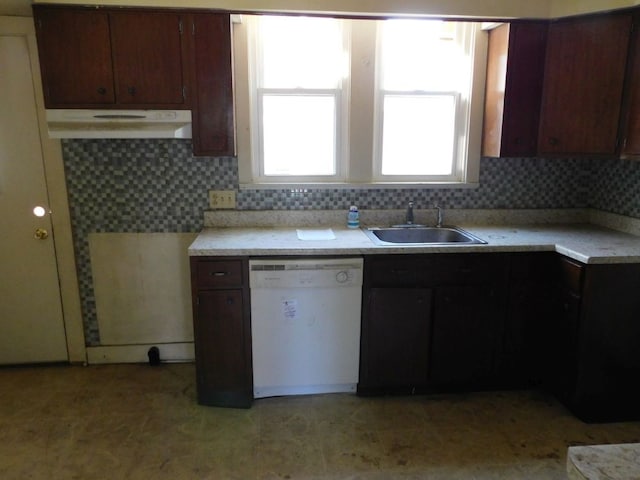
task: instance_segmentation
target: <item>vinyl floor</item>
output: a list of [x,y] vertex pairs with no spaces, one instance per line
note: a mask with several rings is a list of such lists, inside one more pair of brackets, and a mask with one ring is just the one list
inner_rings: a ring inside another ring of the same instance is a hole
[[257,479],[380,480],[384,479],[475,480],[519,479],[544,480],[566,479],[566,451],[570,445],[640,442],[640,422],[584,424],[552,398],[536,391],[501,392],[403,397],[363,398],[344,394],[258,399],[250,410],[228,409],[199,406],[196,401],[194,364],[167,364],[156,367],[145,365],[75,366],[0,368],[0,480],[49,479]]

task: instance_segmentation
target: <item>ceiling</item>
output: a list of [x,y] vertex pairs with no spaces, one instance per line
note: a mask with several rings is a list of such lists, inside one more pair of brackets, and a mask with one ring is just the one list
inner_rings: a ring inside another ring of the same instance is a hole
[[[549,17],[559,17],[595,11],[630,7],[640,5],[640,0],[538,0],[534,2],[526,0],[463,0],[405,0],[398,2],[394,0],[368,0],[364,5],[372,4],[375,8],[383,8],[377,11],[389,10],[389,5],[399,5],[391,9],[400,13],[405,8],[416,13],[431,11],[442,14],[454,13],[443,11],[453,9],[472,10],[480,8],[485,14],[493,9],[503,10],[502,19],[512,16]],[[259,10],[270,10],[266,6],[279,7],[294,5],[298,8],[307,7],[311,10],[325,10],[328,4],[341,4],[343,0],[328,1],[324,0],[271,0],[267,1],[245,0],[186,0],[185,6],[231,9],[235,6],[242,5],[244,10],[253,10],[252,6],[260,5]],[[175,0],[35,0],[42,3],[60,3],[104,5],[175,6]],[[19,16],[31,16],[31,5],[34,0],[0,0],[0,15]],[[363,6],[358,0],[346,0],[346,3]],[[287,8],[273,8],[272,10],[287,10]]]

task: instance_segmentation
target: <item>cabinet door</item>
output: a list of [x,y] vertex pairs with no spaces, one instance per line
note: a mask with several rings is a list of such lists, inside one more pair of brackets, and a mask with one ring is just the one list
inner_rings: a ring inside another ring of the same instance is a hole
[[433,384],[464,388],[487,385],[491,382],[494,370],[494,357],[496,349],[498,330],[501,324],[500,306],[494,288],[490,286],[469,285],[464,286],[438,287],[435,292],[430,367],[430,380]]
[[111,39],[113,55],[116,95],[118,104],[128,104],[181,105],[185,103],[183,92],[182,35],[181,15],[175,13],[141,12],[112,12],[110,16]]
[[199,403],[212,405],[242,407],[249,406],[253,398],[252,385],[250,346],[249,330],[242,289],[222,290],[200,291],[197,295],[197,314],[194,328],[198,397]]
[[550,339],[548,352],[552,361],[548,366],[548,372],[547,379],[550,389],[560,400],[568,405],[572,404],[575,396],[579,362],[578,349],[579,331],[581,308],[581,298],[573,293],[559,286],[559,290],[556,293],[556,314],[554,318],[555,322],[549,332]]
[[627,75],[627,88],[625,102],[623,106],[625,108],[624,139],[622,146],[621,153],[625,155],[640,155],[640,32],[637,25],[640,21],[640,13],[636,13],[634,22],[636,27],[633,30],[629,54],[629,69]]
[[547,22],[523,22],[525,23],[504,24],[490,31],[489,35],[483,140],[483,155],[497,157],[522,156],[536,155],[537,145],[547,30],[548,26]]
[[372,288],[367,293],[362,331],[361,368],[360,386],[368,388],[402,387],[411,388],[426,385],[428,369],[428,354],[431,308],[431,290],[426,288]]
[[112,104],[115,100],[108,16],[106,12],[93,10],[75,10],[43,7],[35,5],[34,16],[36,28],[45,102],[47,108],[64,108],[82,105]]
[[541,384],[541,358],[547,355],[546,348],[540,347],[548,344],[548,319],[553,315],[553,287],[550,281],[556,260],[556,252],[536,252],[534,253],[515,253],[510,256],[509,282],[507,288],[507,307],[502,344],[499,350],[497,366],[503,385],[507,387],[524,387]]
[[539,141],[539,153],[578,154],[614,154],[616,149],[621,102],[631,24],[631,17],[628,13],[557,21],[549,26]]
[[197,100],[194,104],[193,115],[193,146],[195,155],[235,155],[234,132],[233,86],[232,69],[230,18],[228,14],[193,14],[192,20],[193,44],[191,60],[192,76]]
[[544,358],[545,384],[559,399],[571,406],[575,394],[579,360],[578,348],[579,342],[584,268],[581,264],[560,256],[555,263],[555,267],[553,272],[554,284],[553,300],[554,306],[554,314],[549,317],[546,328],[548,339],[545,350],[546,354]]

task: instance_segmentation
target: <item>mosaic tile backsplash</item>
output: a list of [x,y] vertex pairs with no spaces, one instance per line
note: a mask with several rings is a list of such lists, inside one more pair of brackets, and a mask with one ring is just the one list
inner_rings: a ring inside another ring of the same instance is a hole
[[[87,235],[92,232],[198,232],[203,226],[203,212],[208,206],[208,189],[236,190],[238,186],[237,160],[231,157],[212,158],[192,156],[190,140],[66,140],[62,142],[87,346],[100,345],[97,323]],[[332,209],[347,209],[349,205],[356,204],[362,209],[402,209],[409,197],[419,206],[440,203],[448,208],[517,209],[574,208],[593,207],[619,214],[640,218],[640,162],[618,160],[502,158],[482,158],[480,166],[480,187],[473,189],[314,189],[302,194],[292,194],[290,190],[242,190],[237,192],[237,208],[245,210]]]

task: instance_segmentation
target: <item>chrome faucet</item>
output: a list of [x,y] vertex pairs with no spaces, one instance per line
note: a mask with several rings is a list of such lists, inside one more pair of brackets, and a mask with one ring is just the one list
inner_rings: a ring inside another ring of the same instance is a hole
[[437,209],[437,220],[436,227],[442,227],[443,221],[444,207],[441,206],[437,204],[435,204],[433,208]]
[[413,210],[414,206],[414,202],[410,201],[408,203],[405,221],[405,224],[409,225],[413,225],[414,223],[414,215]]

